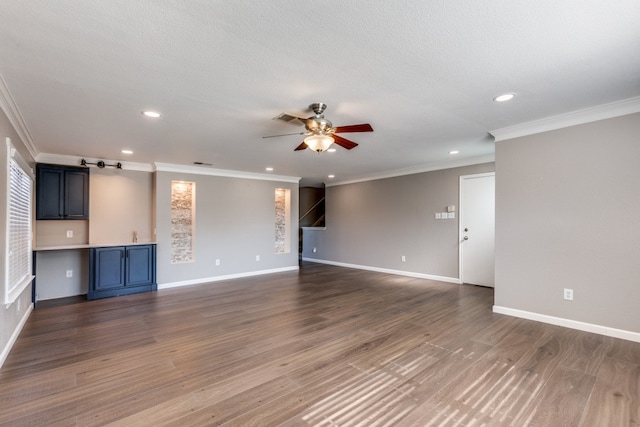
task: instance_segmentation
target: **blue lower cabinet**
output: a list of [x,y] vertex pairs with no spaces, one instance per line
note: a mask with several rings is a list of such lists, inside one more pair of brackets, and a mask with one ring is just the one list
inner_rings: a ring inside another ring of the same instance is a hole
[[95,299],[157,290],[156,275],[156,244],[140,245],[105,247],[90,248],[90,275],[87,299],[91,300]]

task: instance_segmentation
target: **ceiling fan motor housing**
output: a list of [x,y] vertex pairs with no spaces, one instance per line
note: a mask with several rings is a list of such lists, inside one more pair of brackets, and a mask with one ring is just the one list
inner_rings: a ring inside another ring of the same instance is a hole
[[323,103],[314,103],[309,106],[312,111],[318,116],[322,115],[325,110],[327,106],[327,104]]
[[305,123],[307,130],[315,134],[328,134],[333,129],[332,124],[329,120],[325,119],[322,117],[310,117]]

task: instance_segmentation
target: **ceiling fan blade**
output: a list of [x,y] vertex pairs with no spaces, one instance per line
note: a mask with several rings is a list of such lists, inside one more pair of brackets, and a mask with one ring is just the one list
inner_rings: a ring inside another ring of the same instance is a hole
[[294,151],[298,151],[303,150],[309,147],[308,146],[305,142],[302,142],[299,146],[294,149]]
[[266,138],[280,137],[284,136],[297,135],[303,135],[306,133],[304,132],[297,132],[295,133],[291,133],[275,135],[265,136],[262,137],[263,139]]
[[372,132],[373,130],[372,126],[368,123],[366,124],[351,125],[345,126],[341,126],[335,127],[335,129],[334,133],[339,133],[362,132]]
[[333,138],[335,143],[346,149],[350,150],[358,146],[358,144],[335,134],[333,134],[332,137]]
[[286,122],[288,123],[299,124],[298,121],[305,123],[307,119],[305,118],[298,117],[287,113],[281,113],[281,114],[273,118],[273,120],[277,120]]

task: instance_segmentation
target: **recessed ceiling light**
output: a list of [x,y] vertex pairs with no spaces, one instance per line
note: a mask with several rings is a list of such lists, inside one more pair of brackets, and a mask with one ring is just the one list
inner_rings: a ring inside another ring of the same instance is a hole
[[333,179],[331,178],[335,178],[335,175],[331,174],[332,175],[328,175],[328,178]]
[[514,98],[516,94],[512,93],[505,93],[507,94],[500,95],[495,97],[493,100],[497,102],[503,102],[508,101]]
[[131,150],[124,149],[120,151],[122,152],[120,153],[127,154],[133,154],[133,151]]
[[326,151],[328,152],[334,152],[338,151],[334,148],[331,148]]
[[452,155],[456,154],[459,154],[459,151],[457,150],[453,150],[448,153]]
[[266,171],[271,172],[274,170],[273,167],[266,167]]
[[160,113],[152,111],[144,111],[141,113],[147,117],[154,118],[158,118],[162,115]]

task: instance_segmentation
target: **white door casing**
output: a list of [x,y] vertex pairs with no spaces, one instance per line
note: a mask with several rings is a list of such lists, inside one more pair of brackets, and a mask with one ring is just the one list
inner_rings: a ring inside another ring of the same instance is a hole
[[459,241],[460,253],[459,272],[461,282],[477,285],[494,287],[494,264],[495,258],[494,253],[495,243],[495,172],[460,176],[460,186]]

